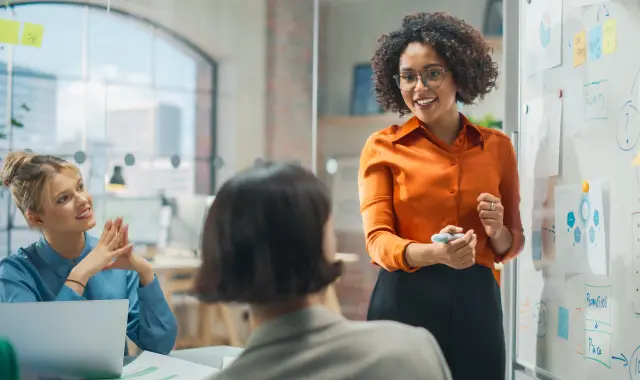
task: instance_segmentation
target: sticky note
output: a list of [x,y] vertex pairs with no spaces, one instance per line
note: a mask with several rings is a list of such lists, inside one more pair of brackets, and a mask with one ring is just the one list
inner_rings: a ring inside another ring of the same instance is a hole
[[574,67],[580,66],[585,63],[586,59],[586,52],[587,48],[586,43],[586,33],[584,30],[574,35],[573,46],[573,57]]
[[40,48],[42,44],[42,40],[44,33],[44,27],[43,25],[26,22],[24,22],[22,35],[21,42],[22,45],[30,46]]
[[4,19],[0,19],[0,43],[14,44],[18,44],[19,40],[20,22],[11,20]]
[[604,22],[603,27],[602,37],[603,43],[603,54],[607,55],[612,54],[616,51],[616,19],[608,19]]
[[542,236],[541,231],[537,231],[533,230],[531,238],[532,242],[532,260],[537,261],[541,260],[542,258]]
[[638,152],[630,165],[635,167],[640,166],[640,152]]
[[558,315],[558,329],[557,333],[558,337],[563,339],[568,340],[569,334],[569,312],[565,307],[559,306]]
[[588,52],[588,57],[589,61],[594,61],[599,59],[602,55],[602,37],[603,29],[601,24],[598,24],[589,31]]

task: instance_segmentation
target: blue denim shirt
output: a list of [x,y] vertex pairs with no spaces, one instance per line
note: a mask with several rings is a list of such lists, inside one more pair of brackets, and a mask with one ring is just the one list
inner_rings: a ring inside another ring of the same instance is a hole
[[[36,302],[129,299],[129,306],[127,328],[127,336],[142,350],[168,355],[175,343],[177,334],[177,325],[176,320],[165,299],[157,277],[152,282],[142,287],[137,272],[117,269],[100,272],[92,277],[87,284],[83,295],[78,294],[64,283],[76,264],[86,257],[97,244],[98,238],[85,234],[85,247],[79,258],[73,261],[62,257],[51,247],[43,237],[37,242],[19,249],[16,253],[0,260],[0,302]],[[125,355],[128,353],[125,344]]]

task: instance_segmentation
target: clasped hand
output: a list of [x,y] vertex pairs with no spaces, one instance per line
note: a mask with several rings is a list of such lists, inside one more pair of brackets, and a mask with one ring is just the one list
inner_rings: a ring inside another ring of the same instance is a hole
[[[444,264],[455,269],[464,269],[473,266],[475,263],[475,249],[477,242],[477,236],[473,230],[468,230],[463,237],[457,239],[441,245],[440,254],[440,261]],[[463,229],[456,226],[449,225],[440,231],[440,233],[444,233],[455,234],[462,233]]]
[[143,258],[139,257],[133,253],[133,244],[129,242],[128,233],[128,226],[123,224],[122,218],[118,218],[114,221],[107,221],[97,245],[78,266],[82,271],[87,280],[94,275],[103,270],[116,269],[134,270],[142,276],[142,274],[151,270],[149,263]]

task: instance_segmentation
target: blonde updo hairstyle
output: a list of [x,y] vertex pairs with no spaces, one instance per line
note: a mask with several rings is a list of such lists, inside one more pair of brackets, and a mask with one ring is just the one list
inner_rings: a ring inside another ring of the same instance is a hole
[[27,212],[42,213],[50,178],[55,174],[61,172],[66,169],[70,169],[79,174],[79,169],[71,163],[58,157],[49,155],[38,155],[30,152],[20,151],[19,152],[10,152],[4,160],[1,177],[3,186],[10,189],[11,193],[16,205],[28,221]]

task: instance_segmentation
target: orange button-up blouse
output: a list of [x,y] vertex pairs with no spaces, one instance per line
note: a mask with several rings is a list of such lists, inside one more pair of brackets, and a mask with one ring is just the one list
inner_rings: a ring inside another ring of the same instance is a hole
[[[359,187],[360,205],[366,237],[367,249],[374,263],[390,271],[402,270],[410,272],[420,269],[408,266],[404,253],[405,249],[410,243],[431,243],[430,238],[447,225],[461,226],[465,231],[472,229],[477,233],[476,263],[494,269],[494,264],[514,257],[523,249],[524,239],[519,208],[520,198],[516,156],[510,138],[498,131],[474,125],[461,115],[463,126],[459,135],[452,145],[448,145],[427,130],[417,118],[413,117],[401,126],[392,126],[374,134],[367,140],[361,155],[359,175]],[[502,255],[495,253],[480,221],[477,209],[477,199],[481,193],[489,193],[501,199],[504,209],[504,224],[513,234],[513,242],[509,251]]]

